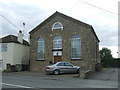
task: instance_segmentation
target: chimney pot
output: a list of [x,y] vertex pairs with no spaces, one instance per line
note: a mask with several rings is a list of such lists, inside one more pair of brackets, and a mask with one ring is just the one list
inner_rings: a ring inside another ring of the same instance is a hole
[[20,33],[22,33],[21,29],[19,32]]

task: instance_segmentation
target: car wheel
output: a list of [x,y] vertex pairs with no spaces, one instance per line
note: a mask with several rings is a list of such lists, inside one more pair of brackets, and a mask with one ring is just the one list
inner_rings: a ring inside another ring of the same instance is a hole
[[56,75],[60,74],[60,71],[59,70],[55,70],[54,69],[53,74]]
[[80,69],[78,69],[77,72],[78,75],[80,73]]

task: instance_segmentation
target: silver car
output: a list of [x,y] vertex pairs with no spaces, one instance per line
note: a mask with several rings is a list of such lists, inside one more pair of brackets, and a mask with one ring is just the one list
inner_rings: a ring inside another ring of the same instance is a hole
[[81,73],[79,72],[80,70],[80,66],[75,66],[68,62],[57,62],[57,63],[52,65],[46,66],[45,70],[47,73],[51,73],[57,75],[63,73]]

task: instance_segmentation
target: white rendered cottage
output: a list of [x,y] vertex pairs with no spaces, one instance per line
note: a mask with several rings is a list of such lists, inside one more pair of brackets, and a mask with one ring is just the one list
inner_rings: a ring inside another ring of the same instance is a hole
[[7,66],[7,64],[15,65],[18,64],[29,64],[29,43],[25,40],[23,39],[23,35],[22,31],[19,31],[18,36],[18,37],[13,35],[9,35],[4,37],[0,39],[0,67],[2,70],[6,70]]

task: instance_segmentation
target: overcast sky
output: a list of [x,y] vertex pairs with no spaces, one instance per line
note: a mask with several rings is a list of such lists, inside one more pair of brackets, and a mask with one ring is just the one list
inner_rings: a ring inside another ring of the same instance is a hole
[[23,30],[23,26],[22,23],[25,22],[24,37],[26,40],[28,37],[28,32],[32,30],[35,26],[39,24],[51,15],[57,11],[58,11],[64,14],[72,17],[79,20],[89,24],[93,26],[97,35],[100,40],[100,50],[102,47],[106,47],[110,49],[111,49],[112,53],[114,57],[118,57],[117,53],[118,51],[118,1],[120,0],[0,0],[0,24],[1,22],[0,31],[0,37],[5,36],[10,34],[17,35],[17,34],[19,30]]

